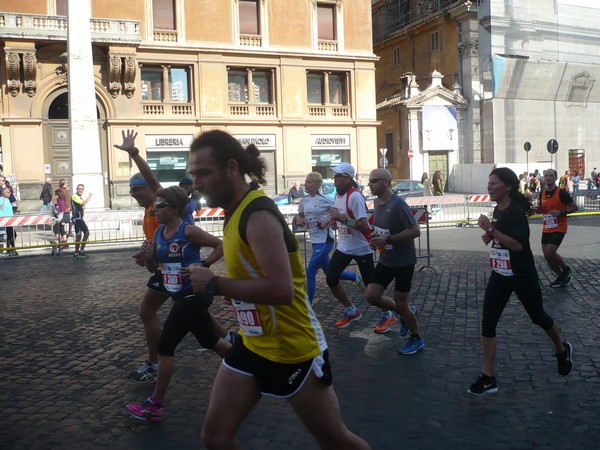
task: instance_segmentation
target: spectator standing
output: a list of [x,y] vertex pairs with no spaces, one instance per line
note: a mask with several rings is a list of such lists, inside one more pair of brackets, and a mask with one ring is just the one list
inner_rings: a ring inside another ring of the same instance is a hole
[[591,172],[591,176],[590,177],[593,182],[596,188],[597,187],[598,187],[596,180],[598,175],[597,169],[595,166]]
[[69,224],[69,227],[71,227],[70,215],[71,211],[71,199],[67,189],[68,185],[65,179],[61,179],[59,182],[59,188],[55,191],[56,197],[56,201],[54,205],[54,208],[57,221],[54,225],[54,231],[56,238],[56,243],[60,244],[57,248],[53,249],[53,254],[56,249],[59,257],[61,253],[61,250],[67,248],[67,232],[65,228],[65,224]]
[[431,182],[428,177],[428,173],[426,172],[422,174],[421,183],[423,186],[424,190],[423,195],[426,196],[433,196],[433,187]]
[[442,180],[441,172],[439,170],[434,172],[433,181],[433,195],[436,196],[443,196],[444,194],[444,184]]
[[300,188],[300,184],[299,182],[295,182],[291,188],[288,194],[288,204],[299,203],[301,198]]
[[40,194],[40,200],[42,201],[42,205],[38,213],[42,215],[47,208],[51,216],[54,214],[54,211],[52,203],[53,192],[52,185],[52,178],[47,178],[45,183]]
[[16,198],[14,189],[9,181],[10,180],[5,179],[5,187],[7,187],[8,188],[10,193],[9,200],[10,201],[13,208],[13,214],[16,214],[18,211],[18,203],[17,198]]
[[89,230],[84,218],[84,212],[85,206],[89,201],[93,194],[90,192],[86,199],[83,199],[84,185],[82,184],[78,184],[76,189],[76,193],[72,195],[71,200],[72,221],[75,228],[75,251],[73,255],[73,259],[84,259],[88,256],[85,251],[85,247],[89,238]]
[[575,194],[579,189],[579,187],[581,179],[579,174],[577,170],[574,170],[573,175],[571,180],[572,182],[573,190],[573,194]]
[[[1,188],[0,197],[0,217],[6,217],[14,215],[13,209],[12,205],[10,201],[10,191],[8,187]],[[15,248],[15,233],[13,227],[6,227],[6,248]],[[7,256],[18,256],[18,251],[14,250],[7,250],[6,253]]]

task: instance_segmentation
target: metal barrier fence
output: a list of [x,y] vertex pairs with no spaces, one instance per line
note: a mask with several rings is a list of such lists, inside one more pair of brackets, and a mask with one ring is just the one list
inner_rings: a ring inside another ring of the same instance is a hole
[[[488,195],[446,195],[437,197],[410,197],[405,199],[413,211],[424,212],[427,218],[420,223],[426,230],[427,237],[431,227],[450,226],[475,226],[478,218],[481,214],[491,217],[494,206]],[[87,211],[85,218],[90,230],[89,244],[112,244],[140,242],[144,239],[142,227],[143,210],[115,210],[99,212]],[[52,228],[53,218],[48,215],[18,215],[20,216],[0,217],[0,241],[4,232],[4,227],[11,226],[17,232],[15,250],[26,251],[45,248],[50,249],[61,244],[56,243]],[[224,212],[218,208],[199,210],[196,219],[197,224],[214,236],[223,237]],[[600,210],[600,190],[580,191],[574,196],[580,210]],[[429,239],[423,236],[417,241],[419,257],[430,257],[429,246]],[[289,208],[283,211],[288,224],[294,229],[292,223],[296,212]],[[372,202],[367,202],[368,206],[372,209]],[[6,247],[5,242],[0,242],[0,245]]]

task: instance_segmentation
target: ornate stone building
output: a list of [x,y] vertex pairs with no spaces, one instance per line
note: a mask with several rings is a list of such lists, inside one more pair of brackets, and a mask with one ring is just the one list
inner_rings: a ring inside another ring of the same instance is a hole
[[[393,149],[390,165],[396,176],[407,177],[409,173],[408,149],[414,150],[412,166],[427,171],[442,167],[446,159],[448,180],[459,190],[467,191],[473,188],[460,173],[468,166],[486,164],[486,169],[492,165],[505,165],[521,171],[554,167],[561,173],[568,168],[588,177],[592,167],[600,165],[600,137],[596,131],[600,104],[600,89],[596,81],[600,75],[600,47],[596,38],[600,33],[600,3],[584,0],[525,0],[517,2],[504,0],[374,0],[372,4],[374,51],[379,57],[376,80],[378,117],[382,124],[378,131],[378,146]],[[409,92],[425,92],[436,85],[434,72],[441,74],[441,85],[447,90],[445,99],[434,100],[436,106],[457,107],[458,143],[447,140],[428,150],[426,140],[431,128],[425,117],[432,116],[423,108],[431,103],[414,105]],[[551,155],[546,147],[552,138],[559,142],[559,151]],[[525,142],[532,144],[529,153],[524,150]],[[483,189],[480,179],[474,188]],[[463,96],[452,100],[451,93]],[[412,170],[413,176],[418,175],[420,170]]]
[[[164,184],[176,182],[186,174],[186,150],[194,136],[208,129],[221,128],[233,134],[244,144],[256,143],[269,166],[267,193],[282,190],[314,169],[331,176],[328,168],[343,160],[351,162],[364,174],[377,165],[374,56],[372,48],[371,5],[368,0],[138,0],[125,2],[114,0],[91,0],[91,61],[100,148],[95,171],[103,177],[104,203],[98,207],[129,207],[127,179],[134,171],[126,154],[112,147],[121,141],[121,132],[131,127],[138,132],[137,145]],[[69,73],[67,41],[68,25],[66,0],[4,0],[0,9],[0,43],[2,47],[0,109],[0,156],[6,172],[18,175],[25,210],[38,206],[39,191],[45,177],[78,179],[76,161],[86,157],[86,148],[72,148],[69,112],[69,83],[84,82],[86,73]]]

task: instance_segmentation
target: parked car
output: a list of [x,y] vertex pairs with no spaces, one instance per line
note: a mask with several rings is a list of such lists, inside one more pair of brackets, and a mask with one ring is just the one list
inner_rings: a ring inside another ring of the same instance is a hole
[[[278,205],[281,206],[290,204],[289,203],[288,197],[291,186],[278,194],[269,197]],[[325,181],[322,185],[322,193],[324,196],[329,198],[333,201],[335,198],[335,187],[333,182]],[[300,193],[303,197],[309,195],[304,192],[304,186],[303,183],[300,187]]]
[[392,190],[394,193],[403,197],[422,197],[424,194],[424,188],[420,181],[416,180],[400,179],[393,179],[392,182]]

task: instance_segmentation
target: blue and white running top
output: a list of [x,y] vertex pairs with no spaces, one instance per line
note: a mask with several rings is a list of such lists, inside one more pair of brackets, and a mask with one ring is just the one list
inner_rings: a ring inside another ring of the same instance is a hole
[[183,222],[180,225],[176,235],[170,239],[166,240],[162,237],[166,225],[160,225],[155,234],[156,255],[161,269],[161,280],[166,290],[171,294],[178,294],[178,298],[182,293],[193,292],[189,277],[182,277],[180,273],[180,269],[185,268],[194,263],[200,263],[200,247],[193,244],[186,237],[184,232],[189,223]]

